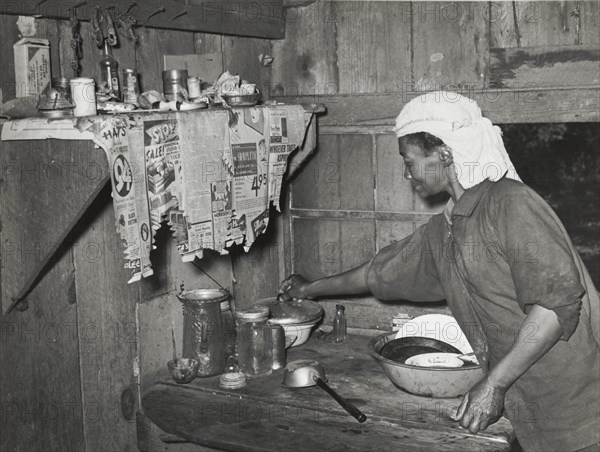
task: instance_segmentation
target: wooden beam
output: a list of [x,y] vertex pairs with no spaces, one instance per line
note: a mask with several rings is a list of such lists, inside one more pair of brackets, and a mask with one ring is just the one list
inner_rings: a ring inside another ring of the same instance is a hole
[[320,209],[307,209],[291,208],[290,212],[294,218],[332,219],[360,219],[362,220],[369,219],[403,221],[428,221],[434,215],[433,213],[411,212],[395,212],[373,211],[330,210]]
[[[490,89],[464,90],[459,92],[477,101],[485,116],[495,123],[545,123],[568,122],[600,122],[600,85],[594,85],[587,87],[557,87],[518,89]],[[411,91],[390,93],[331,95],[276,96],[275,100],[290,103],[322,103],[327,107],[327,114],[319,117],[319,124],[323,126],[390,126],[390,131],[395,122],[395,118],[407,102],[424,93]]]
[[[115,17],[126,12],[134,16],[138,26],[176,30],[181,30],[276,39],[285,38],[285,14],[283,10],[283,0],[272,0],[268,2],[248,2],[236,0],[189,0],[185,2],[178,1],[149,0],[134,2],[122,1],[89,0],[77,8],[77,17],[88,22],[97,5],[103,8],[112,8]],[[3,0],[0,6],[0,14],[6,14],[65,19],[69,18],[70,8],[79,3],[72,0],[55,0],[51,1],[37,0]]]
[[535,86],[586,86],[600,83],[600,46],[571,46],[534,47],[522,48],[498,48],[490,50],[490,88],[505,88]]

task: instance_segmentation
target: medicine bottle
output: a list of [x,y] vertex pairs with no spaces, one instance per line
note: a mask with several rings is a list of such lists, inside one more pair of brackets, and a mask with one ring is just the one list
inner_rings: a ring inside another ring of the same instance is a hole
[[345,309],[343,305],[339,304],[336,307],[336,312],[335,316],[333,320],[333,341],[336,343],[340,343],[345,341],[346,337],[346,333],[347,327],[345,315]]

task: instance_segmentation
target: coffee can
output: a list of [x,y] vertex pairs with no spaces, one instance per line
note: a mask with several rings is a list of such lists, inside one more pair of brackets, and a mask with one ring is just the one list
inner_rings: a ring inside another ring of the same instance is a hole
[[135,105],[138,105],[138,98],[139,92],[138,79],[137,72],[133,69],[129,68],[125,68],[123,71],[123,102]]
[[183,102],[188,100],[188,88],[187,84],[188,76],[188,71],[185,69],[179,69],[177,70],[166,70],[162,72],[163,86],[163,93],[165,98],[169,101],[178,101]]

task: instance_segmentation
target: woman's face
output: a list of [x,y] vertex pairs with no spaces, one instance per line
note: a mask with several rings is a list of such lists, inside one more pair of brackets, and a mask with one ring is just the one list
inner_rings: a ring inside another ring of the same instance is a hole
[[423,197],[427,197],[444,191],[448,191],[450,187],[447,167],[441,159],[439,150],[435,150],[429,155],[425,155],[425,151],[419,145],[411,143],[404,136],[398,139],[399,147],[399,153],[403,159],[404,165],[404,177],[410,181],[413,187],[418,194]]

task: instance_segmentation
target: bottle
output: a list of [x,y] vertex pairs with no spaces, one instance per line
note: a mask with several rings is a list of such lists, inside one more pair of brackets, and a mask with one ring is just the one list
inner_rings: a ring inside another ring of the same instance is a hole
[[102,81],[106,83],[108,89],[117,100],[121,100],[121,93],[118,72],[118,61],[113,57],[107,39],[104,42],[104,48],[103,55],[99,63],[101,70]]
[[346,335],[347,326],[346,322],[345,313],[344,314],[345,309],[343,305],[339,304],[336,307],[336,312],[335,316],[333,320],[333,341],[336,343],[341,343],[345,341]]

